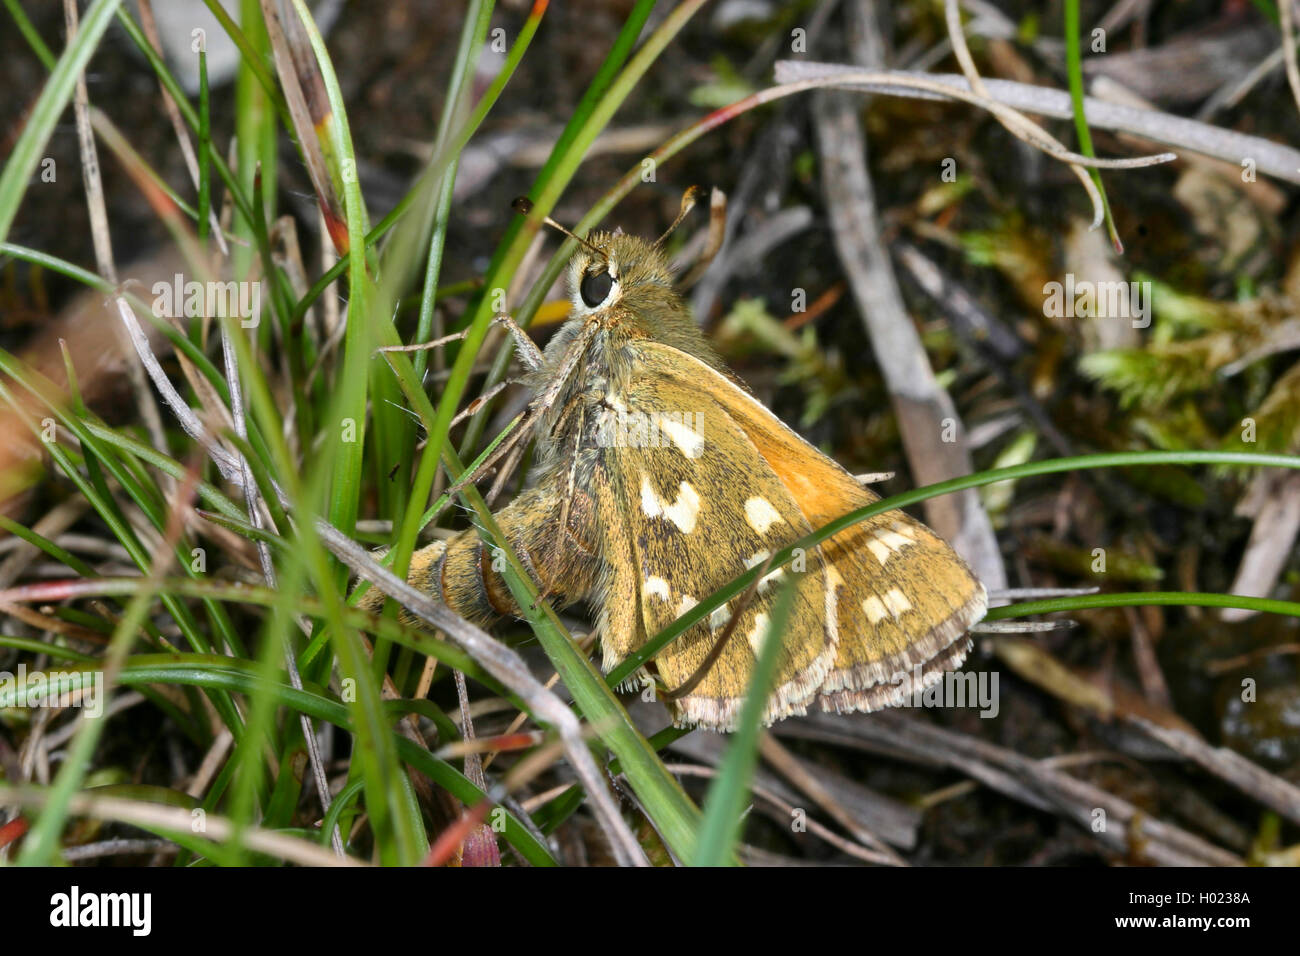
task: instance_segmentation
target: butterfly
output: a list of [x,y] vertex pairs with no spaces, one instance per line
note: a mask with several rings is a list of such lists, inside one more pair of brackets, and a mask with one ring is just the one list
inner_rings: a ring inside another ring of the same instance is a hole
[[[536,440],[536,464],[530,486],[494,515],[504,535],[543,593],[559,607],[585,600],[595,611],[603,667],[607,672],[703,599],[750,568],[766,565],[754,588],[719,608],[662,649],[636,678],[659,685],[678,725],[735,730],[778,593],[784,585],[792,591],[764,723],[817,709],[845,713],[894,706],[961,664],[972,646],[966,631],[986,613],[987,591],[962,559],[926,525],[897,509],[862,521],[769,570],[770,555],[836,518],[880,499],[773,414],[727,367],[700,330],[676,288],[663,242],[695,202],[691,192],[673,226],[653,243],[624,233],[596,232],[582,239],[547,218],[579,244],[568,270],[571,316],[542,351],[507,318],[534,393],[523,433]],[[489,546],[474,528],[415,553],[408,581],[481,626],[520,612]],[[384,596],[371,590],[362,605],[377,611]]]

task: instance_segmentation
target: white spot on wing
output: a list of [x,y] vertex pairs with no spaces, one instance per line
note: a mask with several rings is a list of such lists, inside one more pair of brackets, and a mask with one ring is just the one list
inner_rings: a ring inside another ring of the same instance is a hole
[[868,548],[881,564],[885,565],[892,555],[915,543],[910,534],[901,533],[897,530],[875,531],[872,541],[867,542]]
[[649,576],[645,579],[644,586],[644,593],[648,596],[655,596],[667,603],[670,599],[670,589],[667,581],[661,577],[655,576]]
[[825,571],[826,576],[825,589],[825,628],[831,644],[837,647],[839,642],[838,625],[838,587],[846,583],[833,564],[827,563]]
[[730,618],[730,612],[725,604],[711,612],[709,619],[709,625],[712,632],[717,633],[724,627]]
[[876,624],[885,619],[889,614],[880,598],[876,596],[872,596],[863,600],[862,605],[863,610],[870,624]]
[[755,615],[755,619],[754,627],[748,636],[748,641],[756,656],[760,654],[769,625],[769,618],[767,614],[763,612],[759,612]]
[[680,617],[696,606],[698,602],[692,595],[684,595],[679,604],[676,613],[678,617]]
[[750,526],[760,535],[766,534],[769,529],[774,523],[783,522],[783,518],[766,498],[759,496],[747,498],[744,505],[746,518]]
[[661,417],[657,423],[660,430],[669,436],[672,441],[687,458],[696,458],[702,453],[704,442],[703,436],[683,423],[666,417]]
[[[785,574],[785,569],[781,566],[764,575],[760,580],[757,589],[760,594],[765,593]],[[770,552],[764,549],[757,552],[745,560],[746,569],[751,569],[765,562],[770,557]]]
[[695,529],[700,509],[701,499],[693,487],[687,482],[681,481],[677,498],[672,504],[667,505],[658,497],[650,483],[648,476],[643,474],[641,488],[641,504],[644,514],[650,517],[663,517],[669,520],[684,533],[689,533]]
[[644,514],[650,517],[656,517],[662,514],[662,506],[649,481],[648,476],[643,475],[641,486],[641,505]]
[[903,535],[897,531],[892,530],[879,533],[879,538],[893,550],[898,551],[914,543],[911,537]]
[[904,613],[913,609],[913,607],[908,599],[899,588],[891,588],[884,596],[884,604],[895,618],[899,617]]

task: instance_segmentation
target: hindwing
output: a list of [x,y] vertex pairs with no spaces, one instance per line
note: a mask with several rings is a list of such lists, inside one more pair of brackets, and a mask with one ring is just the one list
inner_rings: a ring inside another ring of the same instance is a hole
[[[893,704],[940,677],[943,671],[960,665],[971,646],[966,631],[985,614],[987,592],[962,559],[926,525],[897,509],[865,520],[823,542],[822,553],[836,596],[827,604],[839,625],[835,660],[819,689],[820,705],[827,711],[869,711]],[[713,368],[687,354],[658,342],[641,345],[638,358],[644,376],[691,388],[723,411],[729,424],[740,430],[763,463],[763,471],[775,477],[807,526],[814,528],[879,499],[840,466],[804,440],[757,400]]]

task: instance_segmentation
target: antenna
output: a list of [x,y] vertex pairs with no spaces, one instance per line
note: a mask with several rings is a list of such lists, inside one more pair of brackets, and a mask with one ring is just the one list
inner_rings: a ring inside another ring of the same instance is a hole
[[663,234],[653,244],[655,248],[661,247],[665,241],[682,222],[700,199],[703,193],[702,188],[697,185],[688,188],[683,195],[678,216]]
[[[587,240],[579,236],[549,216],[542,216],[542,222],[582,245],[602,260],[607,260],[605,253]],[[521,215],[528,216],[535,209],[532,201],[526,197],[520,195],[511,202],[512,208]]]

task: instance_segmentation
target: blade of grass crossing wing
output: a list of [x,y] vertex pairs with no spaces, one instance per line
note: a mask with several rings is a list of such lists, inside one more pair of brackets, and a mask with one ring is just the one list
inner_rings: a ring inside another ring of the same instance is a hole
[[748,802],[750,788],[758,759],[758,747],[763,728],[762,718],[774,678],[782,647],[782,636],[792,607],[795,590],[795,576],[788,576],[777,595],[767,629],[747,691],[738,728],[732,737],[706,799],[697,852],[691,863],[696,866],[723,866],[732,862],[735,844],[740,834],[743,811]]

